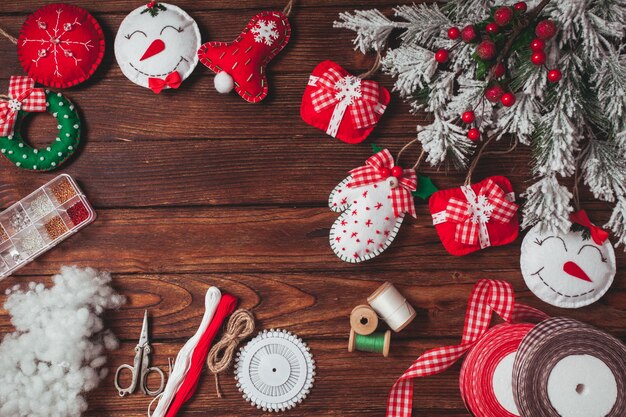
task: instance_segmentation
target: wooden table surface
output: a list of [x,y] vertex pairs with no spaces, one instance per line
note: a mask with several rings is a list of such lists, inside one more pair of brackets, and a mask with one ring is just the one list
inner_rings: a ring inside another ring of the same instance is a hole
[[[259,105],[248,104],[235,95],[220,95],[213,89],[213,74],[201,64],[180,88],[157,95],[128,81],[114,60],[113,40],[120,21],[139,4],[122,0],[68,1],[89,9],[101,23],[108,43],[105,58],[92,80],[63,92],[78,105],[85,128],[79,155],[56,173],[30,173],[0,159],[0,206],[6,207],[63,171],[75,177],[97,209],[98,221],[0,283],[0,294],[13,285],[35,280],[47,283],[63,264],[99,267],[113,272],[115,288],[129,299],[121,310],[106,314],[106,323],[122,341],[120,349],[110,354],[109,369],[132,360],[145,308],[152,317],[153,362],[163,368],[198,327],[202,315],[204,293],[211,284],[231,293],[256,314],[258,330],[284,327],[308,341],[316,360],[318,376],[309,398],[288,416],[336,415],[383,416],[388,392],[394,381],[424,349],[459,342],[467,298],[474,283],[480,278],[510,280],[522,302],[597,325],[623,339],[626,335],[626,256],[618,249],[618,274],[612,288],[600,302],[576,311],[551,308],[534,297],[525,286],[519,270],[520,239],[506,247],[493,248],[461,258],[449,256],[439,241],[425,204],[418,205],[418,219],[406,221],[392,246],[380,257],[356,266],[336,259],[328,244],[328,231],[336,216],[326,206],[328,194],[350,169],[362,164],[371,153],[371,143],[389,147],[394,153],[415,135],[415,125],[426,120],[426,115],[411,116],[407,105],[394,95],[386,115],[366,143],[352,146],[330,138],[300,120],[300,100],[310,72],[321,60],[332,59],[356,73],[367,69],[373,60],[352,51],[351,32],[331,28],[340,11],[381,6],[390,14],[396,1],[309,0],[298,2],[291,17],[293,40],[269,67],[270,97]],[[394,282],[417,309],[417,319],[401,333],[393,335],[390,357],[347,352],[349,312],[385,280]],[[281,2],[262,0],[177,1],[198,22],[204,40],[233,40],[256,12],[283,8]],[[458,392],[458,365],[445,373],[415,383],[414,416],[468,416]],[[204,374],[198,392],[180,415],[191,416],[262,415],[240,397],[231,374],[221,379],[225,399],[216,398],[213,378]],[[89,416],[144,416],[150,399],[140,394],[119,398],[111,375],[88,396]],[[518,149],[514,154],[481,160],[475,179],[494,174],[508,175],[519,193],[530,183],[528,149]],[[33,0],[8,0],[0,2],[0,26],[16,36],[26,16],[46,2]],[[0,38],[0,91],[6,91],[9,76],[23,74],[14,45]],[[39,146],[48,141],[55,124],[50,115],[35,115],[25,129],[31,142]],[[463,174],[423,168],[440,188],[459,186]],[[583,193],[583,204],[598,224],[608,220],[609,208]],[[7,312],[0,309],[0,335],[13,331]],[[377,78],[390,88],[393,82],[380,74]]]

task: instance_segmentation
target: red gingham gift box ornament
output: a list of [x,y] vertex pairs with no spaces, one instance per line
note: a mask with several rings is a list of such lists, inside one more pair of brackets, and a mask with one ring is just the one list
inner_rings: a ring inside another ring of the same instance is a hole
[[341,214],[331,228],[329,238],[331,247],[337,256],[345,262],[358,263],[378,256],[393,242],[407,212],[416,218],[416,211],[412,193],[417,187],[417,176],[414,169],[403,169],[395,163],[390,152],[385,149],[368,158],[365,165],[351,170],[350,175],[337,185],[330,195],[329,200],[330,209]]
[[519,207],[514,203],[515,197],[510,181],[502,176],[493,176],[475,184],[452,189],[438,191],[432,195],[429,202],[433,223],[446,250],[453,255],[462,256],[490,246],[499,246],[509,244],[517,238],[519,230],[519,225],[517,212]]
[[22,27],[17,44],[19,59],[26,73],[38,83],[55,88],[67,88],[83,82],[90,78],[100,64],[104,55],[105,44],[103,32],[95,18],[84,9],[73,5],[57,3],[44,6],[29,16]]
[[304,93],[301,106],[301,117],[307,123],[324,131],[330,136],[351,144],[359,143],[366,139],[375,127],[390,101],[390,95],[388,90],[374,81],[362,79],[349,73],[335,62],[329,61],[323,61],[313,70]]
[[287,15],[281,12],[272,12],[268,11],[260,13],[253,17],[241,34],[232,43],[218,42],[209,42],[202,45],[198,52],[198,57],[202,63],[216,73],[214,81],[216,89],[219,93],[229,93],[234,88],[239,95],[248,102],[255,103],[262,101],[268,95],[268,86],[266,66],[287,44],[290,38],[291,30]]

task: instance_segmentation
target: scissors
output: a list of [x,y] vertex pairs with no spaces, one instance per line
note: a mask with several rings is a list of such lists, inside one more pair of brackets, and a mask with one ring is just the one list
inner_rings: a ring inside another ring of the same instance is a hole
[[[139,341],[135,348],[135,356],[133,366],[126,364],[120,365],[117,369],[115,376],[115,386],[119,393],[122,397],[135,391],[138,381],[143,395],[157,396],[164,390],[165,376],[161,369],[157,367],[149,367],[149,355],[152,349],[149,343],[148,334],[148,312],[145,310],[143,323]],[[152,391],[147,387],[147,375],[154,371],[160,375],[161,380],[159,389]],[[132,380],[130,386],[123,388],[119,386],[119,373],[125,369],[131,370],[132,376]]]

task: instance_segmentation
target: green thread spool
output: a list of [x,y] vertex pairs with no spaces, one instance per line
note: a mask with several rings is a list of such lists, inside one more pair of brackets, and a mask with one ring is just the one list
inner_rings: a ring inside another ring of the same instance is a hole
[[382,353],[384,357],[388,357],[390,348],[391,331],[373,333],[369,335],[359,335],[351,328],[348,349],[349,352],[359,351],[379,353]]

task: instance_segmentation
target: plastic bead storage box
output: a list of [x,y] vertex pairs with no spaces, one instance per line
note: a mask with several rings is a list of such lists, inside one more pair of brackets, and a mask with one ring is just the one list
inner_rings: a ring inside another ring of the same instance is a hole
[[41,254],[47,251],[95,220],[95,212],[74,180],[68,175],[62,174],[11,206],[0,214],[0,280],[5,278],[34,259]]

